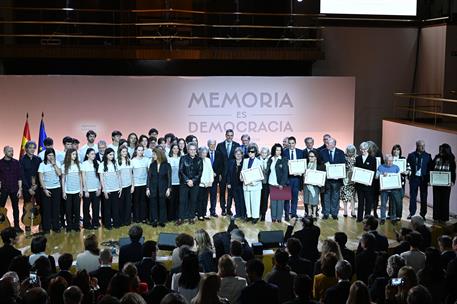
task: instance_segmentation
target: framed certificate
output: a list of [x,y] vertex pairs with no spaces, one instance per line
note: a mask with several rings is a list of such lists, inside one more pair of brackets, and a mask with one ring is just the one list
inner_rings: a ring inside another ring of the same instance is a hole
[[295,160],[289,160],[288,162],[289,174],[292,175],[303,175],[305,172],[307,165],[307,160],[305,159],[299,159]]
[[430,184],[433,186],[450,186],[451,184],[451,174],[450,172],[442,171],[430,171]]
[[401,180],[400,173],[389,173],[385,176],[381,174],[379,177],[380,179],[380,190],[384,190],[399,189],[401,188]]
[[400,168],[400,172],[402,173],[406,172],[407,164],[406,159],[394,159],[393,162],[393,164],[398,166]]
[[325,185],[326,176],[327,172],[323,171],[309,169],[305,171],[304,184],[314,185],[317,186],[321,187]]
[[363,184],[371,187],[375,171],[373,171],[357,167],[353,168],[352,180],[353,182]]
[[256,182],[261,181],[264,179],[264,175],[262,170],[261,167],[254,167],[256,168],[246,169],[241,171],[241,172],[245,186]]
[[326,167],[326,171],[327,179],[341,179],[346,177],[346,168],[345,164],[327,164]]

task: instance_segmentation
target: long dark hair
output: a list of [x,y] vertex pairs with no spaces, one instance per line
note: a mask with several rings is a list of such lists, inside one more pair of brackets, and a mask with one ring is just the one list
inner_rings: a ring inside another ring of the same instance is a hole
[[450,145],[446,143],[443,143],[443,144],[439,146],[439,154],[444,162],[452,162],[455,160],[455,156],[453,155],[452,150]]
[[[108,157],[107,159],[108,154],[113,153],[114,153],[114,150],[111,148],[107,148],[104,153],[102,163],[103,161],[104,168],[104,172],[107,172],[108,170]],[[113,158],[112,162],[115,168],[116,168],[116,162],[115,158]]]
[[398,149],[400,151],[399,156],[401,159],[402,155],[402,149],[400,145],[398,144],[396,144],[392,147],[391,154],[394,155],[394,150]]
[[[84,161],[87,161],[88,160],[88,156],[92,151],[94,152],[96,151],[92,148],[88,148],[86,151],[84,159]],[[97,176],[98,176],[97,171],[98,173],[99,164],[95,158],[93,161],[93,165]]]
[[65,156],[64,161],[65,175],[68,174],[68,171],[71,166],[71,155],[74,151],[76,153],[76,157],[75,161],[74,161],[78,168],[78,171],[80,171],[80,167],[78,157],[79,159],[78,154],[76,149],[71,148],[67,150]]
[[276,153],[276,148],[278,148],[278,146],[281,150],[281,157],[283,153],[283,148],[281,144],[277,143],[276,143],[272,146],[271,151],[271,157],[274,157]]
[[130,160],[129,156],[128,149],[127,147],[123,145],[124,146],[119,146],[117,156],[118,159],[117,160],[119,165],[122,165],[122,159],[121,152],[124,148],[125,149],[127,150],[126,165],[130,165]]
[[52,148],[48,148],[45,150],[44,159],[44,164],[48,164],[47,156],[50,154],[53,154],[54,156],[54,158],[56,158],[56,154],[54,149]]
[[127,138],[127,146],[131,147],[130,146],[130,136],[134,135],[136,139],[135,147],[138,146],[139,142],[138,137],[136,133],[133,132],[129,134]]
[[169,157],[173,157],[173,153],[172,150],[175,146],[178,147],[178,157],[182,155],[182,153],[180,149],[179,150],[179,145],[177,143],[173,143],[172,145],[171,143],[170,149],[168,155]]
[[138,144],[139,146],[145,137],[147,141],[147,143],[146,147],[143,148],[148,149],[149,147],[149,138],[145,135],[144,134],[140,136],[138,142]]
[[198,259],[197,254],[191,251],[184,256],[182,261],[181,272],[181,277],[179,278],[178,285],[184,288],[188,289],[192,289],[196,288],[199,284],[200,280],[199,267],[199,263]]

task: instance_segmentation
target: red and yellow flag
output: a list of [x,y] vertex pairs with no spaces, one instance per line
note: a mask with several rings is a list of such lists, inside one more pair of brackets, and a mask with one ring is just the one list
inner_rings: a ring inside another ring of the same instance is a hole
[[26,121],[24,127],[22,139],[21,144],[21,148],[19,158],[21,158],[25,153],[25,146],[27,142],[31,140],[30,131],[28,121],[28,112],[26,116]]

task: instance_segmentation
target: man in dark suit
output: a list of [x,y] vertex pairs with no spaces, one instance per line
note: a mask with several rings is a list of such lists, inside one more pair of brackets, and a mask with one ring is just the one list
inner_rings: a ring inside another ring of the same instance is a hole
[[[359,183],[356,183],[355,186],[357,193],[358,199],[357,218],[357,222],[362,222],[363,218],[371,214],[372,208],[374,207],[375,195],[375,189],[373,183],[371,185],[367,185]],[[355,167],[361,168],[367,170],[373,171],[373,177],[377,170],[376,158],[368,153],[369,146],[367,142],[362,142],[360,145],[360,150],[362,154],[357,156],[355,162]]]
[[151,276],[151,271],[152,267],[156,264],[157,245],[155,241],[149,240],[151,241],[147,241],[143,244],[142,253],[143,257],[141,261],[137,262],[136,265],[138,272],[138,276],[141,282],[147,283],[150,290],[154,286],[153,279]]
[[212,139],[207,140],[208,149],[209,149],[207,157],[210,159],[212,166],[214,174],[214,180],[212,185],[210,189],[210,216],[215,217],[219,217],[216,213],[217,193],[217,186],[219,182],[219,176],[221,175],[221,171],[219,167],[221,163],[220,159],[221,155],[221,152],[216,150],[216,141]]
[[305,149],[303,149],[304,158],[308,158],[308,156],[309,152],[313,151],[317,153],[315,154],[319,154],[319,151],[315,148],[314,147],[314,139],[311,137],[306,137],[304,140],[305,145]]
[[[300,188],[302,177],[297,175],[289,175],[288,183],[291,188],[292,200],[285,200],[284,204],[285,220],[288,221],[289,219],[289,215],[293,217],[297,217],[297,213],[298,195]],[[302,150],[296,148],[296,138],[292,136],[288,138],[289,148],[283,150],[283,157],[288,160],[295,160],[304,158],[304,154]],[[307,206],[304,207],[307,208]]]
[[241,136],[241,140],[242,144],[240,146],[243,152],[243,158],[248,158],[248,151],[250,143],[250,136],[248,134],[244,134]]
[[98,269],[90,273],[91,277],[97,278],[98,284],[99,285],[101,294],[105,294],[108,286],[112,278],[117,272],[117,271],[112,268],[112,256],[111,249],[107,248],[101,250],[99,257],[100,265]]
[[105,151],[107,147],[107,143],[103,140],[100,140],[97,145],[98,151],[96,154],[96,161],[97,159],[100,163],[103,159],[103,156]]
[[1,230],[1,237],[4,245],[0,249],[0,277],[2,277],[8,270],[10,264],[13,258],[21,255],[21,251],[17,250],[14,246],[17,241],[17,233],[14,228],[10,227]]
[[228,190],[227,201],[227,205],[225,195],[226,191],[227,181],[228,161],[234,158],[234,152],[236,148],[240,146],[238,143],[233,141],[234,133],[232,129],[228,129],[225,134],[226,140],[218,144],[216,148],[216,152],[217,150],[221,156],[217,161],[218,161],[217,167],[219,168],[219,176],[217,177],[219,181],[220,200],[220,204],[222,211],[222,215],[233,215],[231,211],[232,199],[232,193],[230,189]]
[[457,257],[457,255],[454,251],[452,247],[452,238],[447,235],[443,235],[438,238],[438,243],[441,254],[441,263],[444,270],[446,270],[449,263],[451,261]]
[[299,240],[302,244],[306,244],[301,248],[300,256],[314,262],[318,259],[319,256],[318,245],[320,233],[320,228],[314,225],[314,219],[310,216],[302,219],[303,227],[302,229],[297,231],[292,235],[292,233],[297,221],[295,218],[291,220],[291,225],[288,226],[284,237],[284,241],[287,241],[291,236]]
[[142,228],[136,225],[129,228],[129,235],[131,243],[121,246],[119,252],[119,268],[121,271],[125,263],[130,262],[136,263],[142,259],[142,245],[140,242],[143,232]]
[[243,289],[241,293],[240,299],[240,303],[243,304],[259,303],[266,304],[279,304],[279,289],[274,285],[268,283],[263,280],[262,279],[264,271],[264,266],[261,261],[256,259],[251,259],[246,265],[246,269],[250,285]]
[[343,259],[349,262],[353,270],[355,267],[355,253],[354,251],[347,248],[346,245],[347,241],[347,237],[346,233],[342,232],[337,232],[334,234],[334,238],[335,242],[337,242],[340,247],[341,252]]
[[[323,219],[328,219],[330,213],[334,220],[338,218],[339,205],[340,197],[340,190],[343,184],[343,178],[337,179],[331,179],[327,178],[325,185],[323,213],[324,214]],[[320,151],[320,156],[323,164],[345,164],[345,157],[344,152],[336,147],[336,140],[333,138],[329,138],[327,141],[327,148],[325,148]]]
[[70,271],[73,262],[73,258],[72,254],[68,253],[64,253],[58,258],[59,272],[53,275],[51,275],[48,281],[52,281],[50,280],[58,276],[59,276],[63,277],[67,282],[69,287],[72,283],[74,278],[74,276]]
[[328,141],[328,139],[332,138],[330,134],[324,134],[323,137],[323,144],[319,147],[317,149],[319,152],[325,149],[327,149]]
[[410,204],[409,208],[410,212],[408,219],[415,215],[417,208],[417,196],[419,188],[420,190],[420,214],[424,219],[427,211],[427,199],[428,191],[429,175],[432,163],[432,159],[430,154],[425,151],[425,142],[422,140],[418,140],[416,143],[416,151],[409,154],[407,158],[407,162],[411,169],[411,174],[409,175],[410,191]]
[[357,279],[362,281],[366,284],[368,284],[368,278],[373,272],[377,255],[375,248],[376,244],[376,240],[375,236],[371,233],[363,234],[360,242],[361,246],[361,250],[356,256],[356,273]]
[[[372,215],[371,215],[367,217],[365,222],[363,228],[367,233],[371,233],[375,238],[375,241],[374,250],[378,252],[387,252],[388,250],[388,246],[389,246],[387,237],[381,234],[377,231],[378,225],[378,219],[377,219]],[[362,249],[361,240],[358,247],[357,252],[360,252]]]
[[335,285],[327,289],[324,296],[323,303],[341,304],[345,304],[349,295],[350,286],[351,286],[352,269],[351,265],[348,261],[344,260],[339,260],[335,267],[335,276],[338,281],[337,285]]
[[290,255],[289,259],[288,264],[292,271],[299,275],[308,275],[309,277],[313,277],[313,264],[310,260],[300,257],[300,253],[303,247],[299,239],[295,238],[289,238],[287,241],[287,250]]
[[167,280],[168,273],[167,269],[161,263],[156,263],[150,271],[153,282],[154,287],[150,288],[148,293],[143,296],[147,303],[160,303],[165,296],[171,292],[171,290],[165,286],[166,278]]

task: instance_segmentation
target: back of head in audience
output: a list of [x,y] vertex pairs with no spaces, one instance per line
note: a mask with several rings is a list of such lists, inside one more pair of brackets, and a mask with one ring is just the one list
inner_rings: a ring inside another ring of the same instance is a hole
[[373,215],[369,215],[366,219],[364,225],[364,230],[367,231],[373,231],[377,229],[378,227],[378,221]]
[[10,245],[13,243],[17,236],[17,234],[16,230],[12,227],[7,227],[9,228],[6,228],[1,231],[1,237],[4,245]]
[[194,245],[194,239],[191,235],[184,233],[182,233],[178,235],[175,240],[176,245],[178,248],[184,245],[186,245],[192,248]]
[[105,295],[99,300],[97,304],[120,304],[120,300],[117,298],[110,295]]
[[388,276],[392,278],[397,277],[398,275],[399,270],[404,266],[405,266],[405,261],[400,255],[396,254],[395,254],[388,258],[386,271],[387,271]]
[[287,240],[287,244],[286,246],[289,253],[292,257],[297,257],[299,254],[302,248],[302,245],[300,240],[296,238],[290,238]]
[[103,248],[105,249],[102,249],[99,255],[99,259],[100,265],[111,265],[112,261],[112,250],[108,248]]
[[42,288],[40,287],[34,287],[26,291],[23,297],[23,304],[47,304],[48,296],[47,292]]
[[139,242],[143,234],[143,230],[140,226],[136,225],[135,225],[130,228],[128,233],[130,238],[132,242]]
[[29,277],[30,273],[31,266],[29,262],[29,260],[27,256],[20,255],[15,257],[14,257],[11,262],[9,267],[9,271],[13,271],[17,273],[21,282]]
[[251,282],[262,279],[264,271],[264,264],[260,261],[257,259],[251,259],[253,260],[249,260],[246,264],[246,271]]
[[51,303],[54,304],[64,303],[63,295],[65,290],[67,289],[68,285],[67,281],[62,277],[61,276],[57,276],[57,277],[51,279],[48,286],[47,290]]
[[307,275],[297,275],[294,280],[294,292],[297,297],[301,299],[308,299],[312,298],[312,287],[313,283],[311,278]]
[[326,253],[321,261],[321,268],[322,274],[323,274],[328,277],[334,277],[335,275],[335,267],[338,261],[337,255],[336,254],[332,252],[327,252],[329,253]]
[[241,256],[242,252],[242,245],[240,241],[238,240],[232,240],[230,243],[230,255],[233,256]]
[[122,298],[120,302],[122,304],[146,304],[146,302],[142,296],[137,293],[131,292],[127,293],[122,297]]
[[407,238],[406,238],[411,248],[412,248],[416,249],[421,247],[423,241],[423,237],[422,236],[419,232],[414,231],[409,234],[408,234]]
[[199,263],[197,254],[191,251],[186,255],[184,256],[181,267],[181,277],[179,278],[178,285],[184,288],[191,289],[195,289],[198,285],[200,280],[199,267]]
[[84,246],[85,250],[89,251],[93,254],[95,255],[99,255],[98,240],[96,235],[94,234],[89,234],[84,240]]
[[321,251],[321,255],[320,259],[321,263],[326,253],[330,253],[331,252],[336,254],[338,260],[342,260],[342,256],[341,251],[337,242],[331,239],[325,239],[322,243]]
[[219,258],[218,265],[218,273],[222,278],[225,277],[235,276],[236,275],[235,268],[235,264],[232,258],[228,254],[224,254]]
[[152,256],[153,258],[156,256],[157,248],[157,243],[154,241],[150,240],[143,243],[142,252],[143,257],[151,258]]
[[130,278],[125,273],[119,272],[112,277],[107,289],[107,294],[108,294],[119,299],[120,299],[124,296],[123,295],[130,291],[131,287],[130,282]]
[[168,271],[165,266],[159,263],[156,263],[151,269],[151,276],[153,281],[155,285],[164,285],[168,276]]
[[452,238],[448,235],[443,235],[438,238],[438,242],[440,249],[441,252],[445,251],[452,250]]
[[285,250],[281,248],[280,248],[276,250],[274,258],[275,264],[275,266],[280,267],[286,267],[289,261],[289,256]]
[[341,261],[338,261],[335,267],[335,274],[338,280],[350,280],[352,276],[352,267],[350,263],[348,261],[344,260],[339,260]]
[[350,286],[349,296],[346,303],[349,304],[371,304],[371,301],[369,291],[367,286],[364,282],[360,281],[356,281]]
[[432,297],[428,289],[421,285],[417,285],[409,290],[408,292],[407,299],[407,304],[432,304],[433,302]]
[[187,301],[181,294],[177,293],[169,293],[164,297],[160,303],[161,304],[188,304]]
[[51,267],[50,260],[45,256],[41,256],[35,261],[33,266],[32,269],[36,271],[37,275],[40,277],[46,277],[52,273],[52,269]]
[[31,244],[31,252],[34,254],[40,253],[45,251],[46,249],[47,240],[46,237],[42,236],[37,236],[33,238]]
[[202,279],[199,290],[196,296],[192,302],[195,304],[218,303],[219,302],[218,293],[220,289],[221,281],[220,277],[215,273],[207,273]]
[[83,293],[79,287],[77,286],[70,286],[64,291],[63,295],[64,303],[67,304],[80,304],[82,301],[83,297]]
[[413,230],[415,230],[422,226],[426,225],[425,224],[424,218],[420,215],[415,215],[411,217],[411,226]]
[[73,258],[72,254],[68,253],[63,253],[58,259],[58,263],[60,270],[64,270],[69,271],[71,267],[73,262]]
[[400,278],[402,278],[404,283],[400,286],[403,291],[407,291],[418,284],[418,281],[417,276],[415,271],[412,267],[408,266],[405,266],[399,269],[398,276]]
[[342,232],[336,232],[334,235],[334,240],[339,244],[340,248],[345,248],[346,246],[347,241],[347,237],[346,233]]

